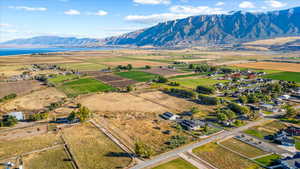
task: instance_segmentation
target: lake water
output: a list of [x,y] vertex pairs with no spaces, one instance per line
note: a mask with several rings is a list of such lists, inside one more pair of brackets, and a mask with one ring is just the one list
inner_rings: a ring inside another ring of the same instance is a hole
[[74,51],[82,51],[99,50],[112,50],[117,48],[110,48],[100,47],[98,48],[0,48],[0,56],[16,55],[27,54],[45,53],[54,52]]

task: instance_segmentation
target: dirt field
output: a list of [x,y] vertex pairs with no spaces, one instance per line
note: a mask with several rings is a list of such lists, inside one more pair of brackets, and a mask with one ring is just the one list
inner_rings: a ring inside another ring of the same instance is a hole
[[300,72],[300,64],[288,63],[284,63],[266,62],[253,62],[255,63],[238,64],[234,64],[233,66],[248,68],[259,69],[263,69],[278,70],[285,71],[296,72]]
[[36,90],[42,87],[43,87],[38,81],[32,80],[28,80],[30,81],[26,81],[10,82],[0,82],[0,98],[1,98],[12,93],[17,93],[15,94],[20,95],[28,93],[34,90]]
[[47,131],[47,125],[37,125],[39,126],[30,127],[19,129],[18,129],[11,131],[1,132],[0,135],[0,140],[5,140],[7,141],[16,139],[21,138],[33,136],[41,134],[45,134]]
[[17,109],[18,110],[39,110],[45,108],[45,106],[47,106],[51,103],[56,102],[66,97],[63,93],[54,88],[46,88],[48,89],[43,89],[17,98],[2,105],[1,104],[0,110],[4,111],[9,111]]
[[81,125],[77,125],[70,128],[66,128],[63,130],[66,141],[75,157],[75,159],[78,163],[81,169],[108,169],[123,168],[129,164],[131,160],[126,153],[125,153],[114,143],[99,130],[90,123],[85,123]]
[[102,74],[104,75],[99,75],[94,78],[98,80],[99,80],[107,84],[117,88],[122,88],[126,87],[130,85],[133,85],[137,83],[137,81],[132,80],[125,78],[112,74]]

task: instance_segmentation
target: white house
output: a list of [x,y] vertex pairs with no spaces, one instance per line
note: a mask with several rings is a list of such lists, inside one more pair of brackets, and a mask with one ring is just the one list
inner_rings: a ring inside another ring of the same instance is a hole
[[166,112],[162,114],[161,117],[167,120],[175,120],[179,118],[181,116],[177,115],[176,115],[170,112]]

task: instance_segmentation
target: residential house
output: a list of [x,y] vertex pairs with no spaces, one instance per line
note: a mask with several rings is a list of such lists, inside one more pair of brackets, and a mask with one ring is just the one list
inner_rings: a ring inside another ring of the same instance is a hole
[[180,124],[184,129],[189,130],[198,130],[202,128],[204,125],[205,127],[205,122],[203,122],[199,120],[182,120],[180,123]]
[[293,136],[300,136],[300,127],[290,126],[286,128],[285,131],[288,135]]
[[282,131],[278,132],[276,135],[275,133],[274,140],[275,142],[285,146],[295,146],[295,140],[292,138],[287,136],[287,133],[285,131]]
[[288,157],[280,160],[279,161],[280,164],[276,166],[276,168],[291,169],[299,169],[300,167],[300,154],[299,152],[297,153],[292,157]]
[[176,115],[170,112],[166,112],[160,115],[163,119],[168,120],[175,120],[181,117],[178,115]]

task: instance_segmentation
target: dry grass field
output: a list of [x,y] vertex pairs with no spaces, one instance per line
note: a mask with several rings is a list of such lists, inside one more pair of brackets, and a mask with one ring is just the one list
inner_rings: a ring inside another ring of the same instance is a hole
[[263,151],[257,148],[245,143],[233,138],[226,140],[220,143],[221,144],[230,149],[242,154],[243,155],[249,158],[252,158],[263,155],[268,154],[268,152]]
[[163,107],[139,97],[137,97],[127,93],[102,93],[100,94],[96,94],[88,96],[84,96],[79,99],[78,102],[87,107],[93,111],[98,112],[156,112],[161,113],[169,110],[167,108]]
[[[148,145],[157,153],[161,153],[167,151],[167,146],[165,143],[173,136],[178,135],[182,135],[187,136],[187,134],[172,127],[173,126],[170,121],[164,120],[157,115],[156,113],[128,112],[119,113],[115,112],[108,113],[100,113],[100,115],[104,116],[107,123],[108,127],[114,131],[132,148],[134,148],[134,144],[138,141],[140,141]],[[169,134],[164,134],[163,132],[168,130],[172,132]]]
[[22,126],[27,125],[29,125],[25,123],[21,124],[20,123],[15,127],[21,127],[18,129],[16,129],[12,131],[8,130],[9,131],[2,131],[0,134],[0,140],[4,140],[8,141],[12,140],[21,139],[25,137],[28,137],[43,134],[47,133],[48,129],[47,131],[48,126],[45,124],[41,125],[37,125],[30,127],[22,128]]
[[9,82],[0,82],[0,98],[1,98],[12,93],[14,93],[18,95],[22,95],[30,92],[42,88],[40,87],[44,87],[40,84],[40,82],[33,80],[27,80],[29,81],[25,81]]
[[114,62],[103,62],[103,64],[110,66],[126,65],[131,64],[132,64],[133,67],[145,67],[146,65],[153,66],[165,66],[169,64],[157,62],[145,61],[116,61]]
[[74,127],[64,129],[64,134],[66,141],[75,157],[81,169],[90,169],[94,168],[101,169],[110,169],[121,168],[125,167],[129,164],[131,160],[125,152],[123,151],[114,143],[107,137],[96,128],[89,123],[85,123],[81,125],[72,126]]
[[41,149],[55,145],[60,144],[62,144],[62,141],[59,135],[55,134],[47,133],[49,134],[44,134],[36,136],[20,138],[8,141],[6,140],[0,140],[0,148],[1,146],[0,153],[0,159],[8,158],[11,157],[15,156],[28,152]]
[[9,111],[17,109],[18,110],[39,110],[45,108],[45,106],[47,106],[51,103],[56,102],[67,96],[63,93],[54,88],[46,88],[48,89],[39,90],[28,94],[17,98],[1,105],[0,110],[5,111]]
[[261,168],[256,164],[251,162],[246,159],[243,158],[238,155],[231,152],[219,146],[215,143],[209,143],[205,145],[195,149],[193,151],[196,155],[218,168],[227,169],[256,169]]
[[278,70],[282,71],[295,72],[300,72],[300,64],[290,63],[284,63],[266,62],[252,62],[254,63],[238,64],[234,64],[233,66],[246,68],[261,69]]
[[279,38],[275,38],[271,39],[260,40],[251,42],[243,43],[246,45],[282,45],[286,43],[296,41],[294,40],[299,40],[300,38],[300,37],[283,37]]
[[25,157],[23,157],[24,166],[28,169],[73,169],[71,162],[72,161],[68,161],[68,156],[64,150],[63,146],[61,147],[60,147],[42,152],[38,153],[31,154]]

